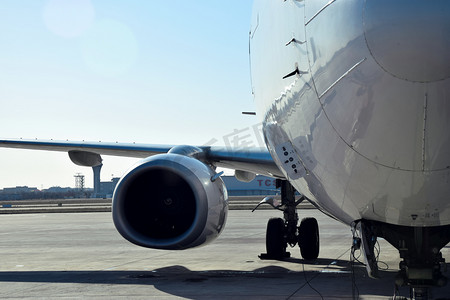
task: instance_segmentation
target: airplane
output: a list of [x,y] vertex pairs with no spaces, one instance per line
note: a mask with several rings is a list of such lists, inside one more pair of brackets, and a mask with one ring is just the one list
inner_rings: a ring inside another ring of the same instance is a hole
[[[352,251],[362,250],[369,276],[376,278],[378,274],[377,257],[374,249],[378,238],[383,238],[399,251],[401,261],[395,282],[396,286],[410,286],[414,299],[429,299],[431,288],[444,286],[448,283],[440,268],[446,263],[440,250],[450,242],[450,133],[447,129],[450,124],[450,2],[443,0],[426,1],[422,0],[294,0],[274,1],[256,0],[249,34],[252,88],[257,107],[256,114],[262,122],[267,149],[247,149],[235,150],[221,147],[4,139],[0,141],[1,147],[68,152],[70,158],[76,165],[93,167],[102,163],[101,155],[110,155],[143,158],[120,179],[113,196],[112,213],[115,226],[124,238],[140,246],[158,249],[182,250],[204,245],[212,241],[221,233],[226,223],[228,202],[226,188],[215,167],[232,168],[239,180],[248,181],[261,174],[276,178],[282,194],[282,202],[279,206],[270,197],[261,201],[283,211],[283,217],[268,220],[266,235],[267,258],[281,259],[286,255],[287,246],[299,245],[303,259],[317,259],[320,250],[318,224],[314,218],[306,218],[299,223],[296,207],[302,201],[309,201],[324,213],[350,226],[353,232]],[[295,191],[303,196],[296,200]]]

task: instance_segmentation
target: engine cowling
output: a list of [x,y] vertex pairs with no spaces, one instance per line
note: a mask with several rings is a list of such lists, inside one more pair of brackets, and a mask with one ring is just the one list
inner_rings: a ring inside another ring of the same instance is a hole
[[121,236],[133,243],[144,247],[160,249],[180,250],[204,245],[218,237],[225,225],[228,211],[228,200],[226,188],[221,178],[212,178],[216,173],[208,166],[195,158],[171,153],[156,155],[143,160],[128,171],[126,175],[121,178],[114,192],[112,210],[114,223]]

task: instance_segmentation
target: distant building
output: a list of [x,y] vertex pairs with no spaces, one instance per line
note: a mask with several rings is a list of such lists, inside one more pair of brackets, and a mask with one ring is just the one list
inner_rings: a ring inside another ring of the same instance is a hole
[[233,176],[221,176],[227,188],[229,196],[240,196],[263,195],[275,195],[279,194],[279,190],[276,189],[276,179],[264,176],[258,175],[254,180],[248,183],[243,182],[239,181]]
[[115,188],[120,179],[121,178],[112,178],[111,181],[107,182],[100,182],[100,186],[97,198],[111,198],[113,194]]
[[[248,183],[238,181],[234,176],[221,176],[227,188],[228,194],[230,196],[237,196],[266,195],[275,195],[279,194],[279,190],[276,189],[276,180],[273,178],[258,175],[254,180]],[[100,182],[99,193],[95,196],[98,198],[111,198],[113,194],[115,188],[120,178],[112,178],[112,180],[108,182]]]
[[[105,182],[100,182],[99,191],[97,194],[91,189],[87,189],[83,192],[78,189],[67,187],[62,187],[56,186],[41,191],[34,187],[20,186],[12,188],[5,188],[0,191],[0,200],[37,199],[46,199],[58,197],[63,198],[95,197],[98,198],[111,198],[120,178],[112,178],[111,181]],[[252,181],[248,183],[239,181],[233,176],[222,176],[228,192],[228,196],[245,196],[260,195],[264,196],[269,195],[276,195],[280,193],[279,189],[276,188],[276,179],[259,175]]]
[[17,187],[9,188],[4,188],[2,191],[2,193],[7,194],[16,194],[29,193],[36,192],[40,191],[35,187],[21,186],[15,186]]
[[42,192],[55,193],[66,193],[74,191],[74,189],[69,187],[63,187],[55,186],[47,189],[42,190]]
[[20,186],[16,186],[18,187],[9,188],[5,188],[2,190],[0,190],[0,200],[16,200],[33,198],[38,196],[40,192],[36,187]]
[[57,186],[47,189],[39,190],[35,187],[19,186],[17,187],[9,188],[5,188],[2,190],[0,190],[0,200],[15,200],[38,199],[42,199],[75,198],[83,198],[90,194],[92,191],[86,188],[84,192],[82,192],[77,189],[72,188],[68,187],[61,187]]
[[[258,175],[254,180],[248,183],[238,181],[234,176],[223,176],[221,177],[226,185],[229,196],[237,196],[266,195],[276,195],[280,193],[276,188],[276,180],[273,178]],[[121,178],[112,178],[112,180],[107,182],[100,182],[99,192],[93,197],[100,198],[111,198],[114,192],[116,186]]]

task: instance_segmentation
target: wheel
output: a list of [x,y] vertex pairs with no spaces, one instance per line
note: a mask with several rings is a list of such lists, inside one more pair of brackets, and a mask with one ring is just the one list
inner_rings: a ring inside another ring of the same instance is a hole
[[270,218],[267,225],[266,236],[266,246],[267,256],[271,258],[280,258],[284,257],[286,250],[287,244],[285,240],[284,233],[285,229],[284,220],[280,218]]
[[319,240],[319,230],[317,220],[314,218],[304,218],[301,222],[299,229],[299,241],[298,241],[300,249],[301,254],[304,259],[311,260],[317,259],[319,252],[320,245]]

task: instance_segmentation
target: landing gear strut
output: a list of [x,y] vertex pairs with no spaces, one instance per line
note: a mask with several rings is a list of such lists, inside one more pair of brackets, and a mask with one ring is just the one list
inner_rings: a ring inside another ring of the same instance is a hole
[[266,236],[266,247],[267,253],[259,255],[261,259],[280,259],[290,257],[290,252],[285,251],[288,245],[292,247],[298,244],[300,248],[302,257],[305,259],[312,260],[317,258],[319,253],[319,233],[318,224],[315,218],[306,218],[302,220],[299,227],[297,225],[299,220],[296,208],[305,198],[303,195],[299,200],[295,201],[295,189],[287,180],[277,180],[277,187],[281,187],[281,204],[276,204],[273,198],[268,197],[261,201],[255,209],[260,205],[264,203],[268,203],[274,208],[283,211],[283,218],[272,218],[268,221]]
[[378,237],[382,237],[398,250],[402,259],[399,266],[400,271],[397,274],[395,282],[397,288],[403,286],[409,286],[411,290],[412,299],[417,300],[423,300],[432,298],[430,297],[432,287],[444,287],[447,283],[447,278],[442,274],[441,269],[446,267],[445,262],[440,251],[450,240],[450,225],[434,227],[412,227],[395,225],[362,219],[355,225],[353,231],[358,230],[362,238],[354,238],[354,246],[361,244],[361,249],[365,258],[366,266],[369,276],[374,277],[378,276],[377,258],[374,254],[373,248]]

